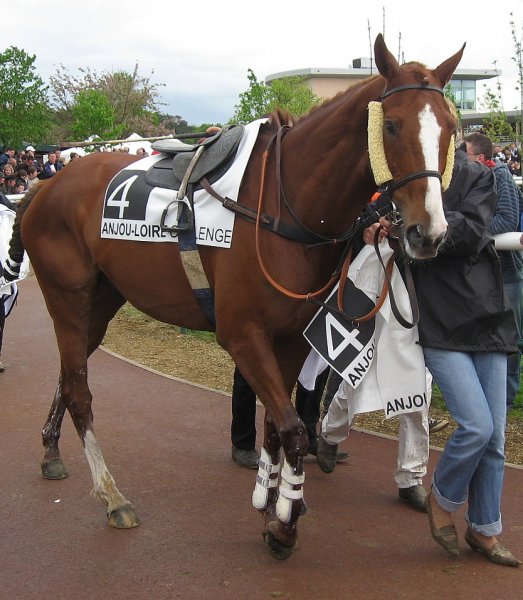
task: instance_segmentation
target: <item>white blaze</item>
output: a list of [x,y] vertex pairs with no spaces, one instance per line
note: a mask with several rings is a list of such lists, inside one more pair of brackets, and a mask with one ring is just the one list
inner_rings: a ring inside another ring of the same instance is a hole
[[[423,110],[419,113],[420,131],[419,138],[425,162],[425,170],[439,171],[439,146],[441,129],[431,108],[427,103]],[[425,201],[425,208],[431,219],[430,229],[427,233],[430,238],[434,239],[446,231],[447,223],[444,216],[442,204],[441,187],[440,181],[434,177],[428,177],[428,183]]]

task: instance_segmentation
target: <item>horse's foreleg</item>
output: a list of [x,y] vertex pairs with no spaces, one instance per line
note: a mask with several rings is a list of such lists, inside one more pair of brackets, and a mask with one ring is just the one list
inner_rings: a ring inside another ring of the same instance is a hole
[[281,443],[273,421],[266,411],[265,417],[264,432],[264,440],[258,465],[258,470],[255,487],[252,497],[253,506],[262,512],[266,523],[276,519],[276,504],[278,496],[278,492],[279,476],[281,468],[280,461],[280,453]]
[[60,378],[55,393],[54,399],[45,425],[42,431],[42,439],[45,450],[44,458],[41,467],[43,477],[47,479],[57,480],[67,478],[69,474],[61,457],[58,444],[60,436],[61,426],[66,406],[62,399],[61,378]]
[[[305,426],[297,414],[290,401],[290,392],[296,380],[302,360],[300,349],[285,347],[288,352],[287,357],[277,360],[273,346],[263,344],[268,341],[262,333],[261,339],[248,341],[248,352],[245,346],[245,338],[240,342],[242,347],[235,352],[231,352],[240,370],[249,382],[266,407],[265,436],[253,499],[254,506],[262,512],[265,520],[263,535],[275,558],[283,559],[288,557],[296,546],[297,534],[297,522],[304,509],[302,485],[304,481],[303,458],[308,452],[308,438]],[[284,448],[285,458],[282,466],[279,461],[280,447]],[[276,482],[280,475],[278,488]]]
[[253,498],[253,504],[264,516],[265,526],[262,534],[274,557],[281,560],[287,558],[297,546],[297,521],[299,516],[304,513],[304,504],[302,486],[304,479],[304,474],[297,476],[285,458],[282,466],[280,460],[280,453],[281,441],[273,421],[270,416],[266,415],[264,444],[261,450],[261,454]]

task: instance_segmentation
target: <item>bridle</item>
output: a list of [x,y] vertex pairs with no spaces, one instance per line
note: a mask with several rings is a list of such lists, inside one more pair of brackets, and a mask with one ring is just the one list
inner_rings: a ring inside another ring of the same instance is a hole
[[[396,182],[392,180],[386,183],[382,193],[386,193],[391,197],[395,191],[414,180],[427,177],[435,177],[442,183],[442,176],[439,171],[429,170],[424,170],[409,175]],[[438,86],[430,85],[428,83],[410,84],[396,87],[385,91],[378,100],[383,104],[383,100],[394,94],[406,91],[416,90],[431,91],[441,94],[444,98],[444,90]]]
[[[289,126],[281,125],[272,137],[263,153],[257,211],[255,225],[255,246],[259,266],[266,280],[277,290],[289,298],[302,300],[332,309],[316,298],[327,292],[340,278],[340,290],[338,294],[338,308],[336,312],[345,318],[357,323],[369,320],[380,310],[388,290],[391,296],[391,305],[398,321],[405,327],[411,327],[417,324],[418,316],[417,305],[414,300],[413,311],[413,321],[409,322],[396,312],[390,282],[393,260],[389,260],[389,265],[384,266],[375,241],[375,246],[385,274],[383,290],[374,309],[362,317],[350,317],[344,313],[342,302],[343,294],[343,283],[341,275],[346,275],[350,263],[352,242],[358,234],[384,216],[396,211],[392,198],[395,191],[412,181],[423,178],[434,177],[443,182],[440,171],[426,170],[413,173],[397,181],[391,180],[382,185],[380,189],[384,206],[364,220],[359,218],[350,229],[337,238],[328,237],[310,230],[296,215],[289,205],[283,192],[281,169],[282,140]],[[272,277],[264,263],[260,250],[259,231],[262,226],[263,204],[267,163],[272,147],[276,151],[276,179],[278,203],[278,213],[274,221],[273,232],[278,233],[277,226],[280,222],[281,204],[282,198],[289,213],[298,226],[310,236],[318,240],[315,245],[327,244],[334,245],[341,243],[345,244],[340,261],[327,283],[318,290],[304,294],[294,292],[284,287]],[[439,87],[427,83],[410,84],[386,90],[380,97],[380,102],[393,94],[416,89],[436,92],[444,96],[443,90]]]

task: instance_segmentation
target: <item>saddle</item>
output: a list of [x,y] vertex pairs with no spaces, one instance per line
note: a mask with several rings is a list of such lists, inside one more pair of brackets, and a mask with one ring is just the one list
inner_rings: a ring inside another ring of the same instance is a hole
[[179,189],[184,182],[186,188],[188,184],[197,184],[205,175],[211,183],[223,175],[230,165],[234,158],[244,130],[243,125],[232,124],[224,128],[215,135],[206,139],[199,144],[192,145],[175,140],[160,140],[152,144],[152,149],[169,155],[157,162],[147,171],[145,178],[150,185],[169,189]]
[[[181,259],[189,283],[204,315],[211,324],[215,326],[214,303],[214,296],[203,267],[196,243],[194,222],[193,195],[203,177],[210,183],[218,180],[232,164],[244,130],[243,125],[231,125],[224,128],[214,135],[195,145],[189,145],[176,140],[162,140],[153,144],[152,148],[169,156],[158,161],[146,172],[145,181],[152,186],[177,190],[176,198],[164,209],[160,222],[161,231],[177,232]],[[171,209],[177,213],[176,225],[169,226],[165,223]]]

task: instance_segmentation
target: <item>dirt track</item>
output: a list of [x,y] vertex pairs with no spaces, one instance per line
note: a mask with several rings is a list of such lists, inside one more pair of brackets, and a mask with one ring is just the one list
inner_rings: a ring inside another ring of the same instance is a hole
[[[19,303],[7,321],[2,359],[9,368],[0,377],[1,404],[0,436],[3,458],[0,499],[0,591],[5,600],[60,599],[231,599],[397,599],[486,598],[520,599],[523,585],[523,570],[494,566],[462,544],[462,557],[457,560],[448,557],[430,538],[426,517],[398,501],[393,477],[397,446],[396,441],[353,431],[347,446],[352,456],[331,475],[324,475],[311,458],[307,460],[305,492],[310,511],[300,522],[300,549],[288,560],[280,563],[269,556],[261,537],[261,518],[250,505],[255,473],[239,469],[229,458],[230,399],[224,395],[149,372],[99,350],[90,361],[90,381],[94,399],[95,428],[110,469],[121,490],[134,505],[144,524],[130,531],[113,530],[106,525],[102,504],[89,498],[90,476],[82,448],[68,417],[64,421],[61,450],[72,477],[59,483],[41,479],[39,463],[43,455],[39,434],[50,406],[57,378],[58,360],[51,323],[34,279],[22,282]],[[523,470],[507,468],[504,501],[504,542],[516,555],[523,556]],[[458,529],[463,535],[464,521],[457,518]],[[431,470],[439,454],[432,451]]]

